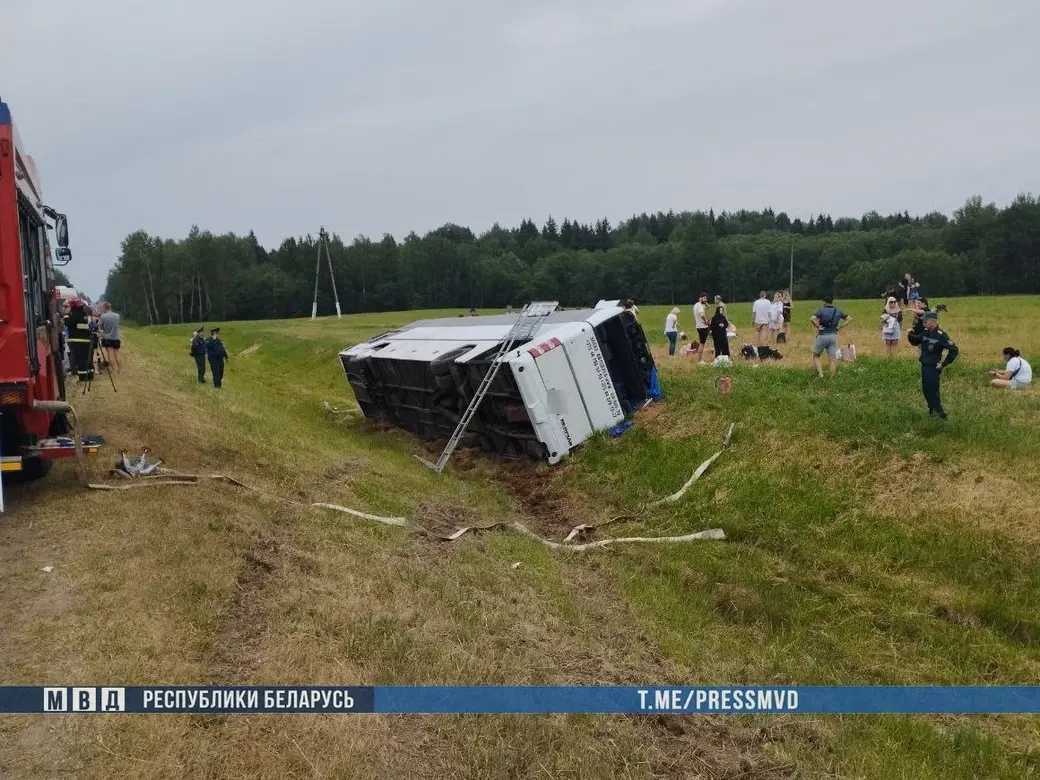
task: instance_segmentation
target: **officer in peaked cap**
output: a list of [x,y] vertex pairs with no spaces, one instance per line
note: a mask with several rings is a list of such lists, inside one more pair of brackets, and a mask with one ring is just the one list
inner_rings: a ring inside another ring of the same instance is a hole
[[[941,403],[940,388],[940,379],[942,370],[956,359],[959,353],[958,348],[946,332],[939,328],[938,313],[933,311],[927,311],[917,320],[908,335],[909,344],[920,347],[920,358],[922,377],[922,392],[927,403],[930,415],[936,415],[941,419],[948,418]],[[946,356],[942,358],[945,350]]]
[[224,363],[229,360],[228,354],[224,345],[219,336],[220,327],[211,328],[209,338],[206,339],[206,349],[213,379],[213,387],[219,389],[222,387],[222,379],[224,371]]
[[207,354],[207,344],[204,335],[204,327],[200,326],[195,332],[192,337],[190,347],[190,354],[196,363],[198,379],[198,383],[205,383],[206,364]]

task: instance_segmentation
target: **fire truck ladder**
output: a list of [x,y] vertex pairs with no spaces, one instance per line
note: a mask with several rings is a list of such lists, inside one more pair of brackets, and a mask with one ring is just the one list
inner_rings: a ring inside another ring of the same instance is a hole
[[449,441],[435,464],[415,455],[421,463],[439,473],[442,472],[464,435],[481,402],[489,390],[503,364],[501,359],[510,349],[514,343],[529,341],[545,319],[558,308],[558,302],[533,302],[526,305],[499,346],[488,371],[481,382]]

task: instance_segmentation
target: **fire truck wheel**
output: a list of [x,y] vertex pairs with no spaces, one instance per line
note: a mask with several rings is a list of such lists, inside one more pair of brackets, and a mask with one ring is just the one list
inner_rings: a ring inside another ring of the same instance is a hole
[[11,476],[15,478],[14,483],[22,483],[35,481],[44,477],[48,474],[53,466],[53,460],[38,458],[24,458],[21,472],[13,472]]

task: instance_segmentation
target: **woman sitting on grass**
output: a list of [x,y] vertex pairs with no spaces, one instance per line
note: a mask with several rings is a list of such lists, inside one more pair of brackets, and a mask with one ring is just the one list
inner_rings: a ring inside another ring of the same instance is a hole
[[1021,357],[1020,352],[1012,347],[1004,347],[1003,356],[1006,362],[1005,370],[991,369],[987,372],[992,377],[991,386],[995,388],[1008,389],[1012,390],[1025,388],[1031,384],[1031,365]]

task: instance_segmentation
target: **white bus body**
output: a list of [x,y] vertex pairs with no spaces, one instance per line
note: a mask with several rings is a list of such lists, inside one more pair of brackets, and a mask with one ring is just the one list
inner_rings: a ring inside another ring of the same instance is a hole
[[[530,341],[513,346],[502,358],[503,365],[467,431],[461,446],[477,446],[512,458],[524,455],[555,464],[596,432],[609,430],[650,400],[656,369],[643,331],[633,316],[616,305],[594,309],[561,311],[548,316]],[[340,352],[342,366],[366,417],[383,419],[424,438],[438,439],[450,437],[517,315],[450,318],[418,321]]]

